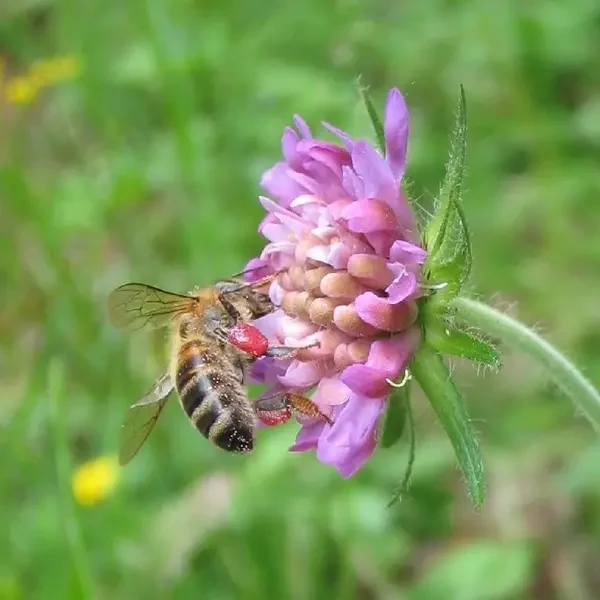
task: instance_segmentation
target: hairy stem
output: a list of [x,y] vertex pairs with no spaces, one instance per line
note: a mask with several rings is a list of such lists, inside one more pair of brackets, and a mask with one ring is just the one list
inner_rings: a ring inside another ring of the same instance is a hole
[[600,394],[591,383],[572,362],[548,342],[531,329],[507,315],[477,300],[460,297],[451,303],[459,320],[479,328],[484,332],[506,344],[512,346],[529,355],[544,367],[549,376],[583,413],[598,432],[600,432]]

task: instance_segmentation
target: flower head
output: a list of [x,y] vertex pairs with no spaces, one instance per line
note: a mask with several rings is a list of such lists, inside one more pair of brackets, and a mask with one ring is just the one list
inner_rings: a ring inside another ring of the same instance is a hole
[[84,463],[78,467],[73,476],[72,481],[72,488],[74,496],[78,503],[85,506],[92,506],[103,500],[112,494],[115,488],[118,480],[119,468],[116,458],[109,456],[103,456]]
[[254,379],[271,384],[272,389],[315,390],[312,399],[333,421],[299,419],[302,425],[291,451],[315,450],[320,461],[335,466],[344,477],[352,476],[375,450],[379,422],[392,388],[389,382],[402,375],[420,340],[420,327],[416,324],[420,269],[428,255],[419,244],[419,234],[413,214],[400,186],[405,169],[409,124],[406,104],[400,92],[395,88],[388,93],[384,117],[385,157],[365,140],[356,140],[327,123],[323,125],[340,140],[338,144],[314,138],[307,124],[300,117],[295,118],[296,129],[286,128],[282,140],[283,160],[264,173],[261,184],[270,195],[259,199],[267,214],[258,228],[268,242],[260,256],[250,261],[251,280],[276,271],[282,271],[270,286],[270,296],[279,310],[255,322],[272,343],[301,347],[319,341],[318,347],[301,351],[293,361],[260,360],[254,371]]

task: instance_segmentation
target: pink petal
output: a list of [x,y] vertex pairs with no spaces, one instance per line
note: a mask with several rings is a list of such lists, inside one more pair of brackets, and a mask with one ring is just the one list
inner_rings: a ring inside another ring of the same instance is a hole
[[279,381],[279,376],[283,375],[289,366],[289,361],[273,359],[274,358],[263,358],[254,362],[250,370],[250,380],[256,383],[264,383],[271,384],[271,389],[263,395],[270,393],[283,388]]
[[348,220],[348,226],[351,231],[359,233],[367,233],[377,231],[395,231],[397,228],[396,216],[390,206],[381,200],[373,199],[366,199],[353,202],[342,211],[341,218]]
[[325,204],[320,198],[314,195],[308,194],[304,194],[297,197],[291,202],[290,207],[293,208],[304,206],[308,204],[317,204],[321,206]]
[[323,362],[319,362],[313,361],[304,363],[294,360],[287,370],[285,375],[278,378],[282,385],[293,388],[307,388],[315,384],[324,376],[328,369],[329,365]]
[[365,193],[367,197],[376,198],[385,202],[394,210],[398,223],[401,227],[405,236],[411,239],[416,236],[416,230],[411,209],[402,191],[395,180],[389,165],[377,152],[374,148],[364,141],[356,142],[352,155],[354,169],[363,180],[365,184]]
[[336,350],[340,344],[346,344],[353,340],[341,331],[324,329],[319,329],[315,326],[316,331],[303,337],[284,337],[283,342],[286,346],[303,348],[318,341],[319,346],[305,349],[303,356],[310,360],[327,360],[331,361]]
[[346,149],[351,153],[354,143],[352,139],[348,134],[341,130],[326,122],[322,122],[322,126],[338,137],[343,143]]
[[271,195],[280,200],[283,206],[289,206],[290,202],[298,196],[306,193],[307,189],[289,176],[291,171],[286,162],[279,162],[264,173],[259,184]]
[[252,282],[266,276],[272,272],[272,270],[268,262],[258,257],[250,260],[246,265],[243,271],[244,275],[243,276],[244,281],[248,282]]
[[294,115],[293,119],[296,126],[301,135],[303,139],[308,139],[312,138],[312,133],[309,127],[305,121],[298,115]]
[[285,226],[280,224],[272,223],[268,223],[259,229],[259,230],[265,238],[272,242],[277,242],[287,240],[289,240],[290,230]]
[[330,204],[328,207],[328,211],[334,221],[338,221],[342,218],[341,216],[344,210],[353,203],[350,199],[338,199]]
[[386,160],[389,165],[394,177],[395,181],[399,182],[403,176],[405,170],[409,128],[409,118],[408,111],[405,100],[399,90],[395,88],[388,93],[386,103],[384,123],[384,130],[386,149]]
[[370,198],[377,198],[385,202],[395,209],[398,209],[398,191],[391,171],[389,166],[376,150],[366,142],[361,140],[356,143],[352,152],[352,160],[354,168],[359,177],[364,181],[366,196]]
[[393,207],[397,215],[397,220],[405,238],[414,242],[419,242],[419,232],[415,220],[412,208],[409,203],[402,189],[398,187],[396,199],[394,203]]
[[296,131],[290,127],[285,127],[282,139],[282,153],[286,162],[294,169],[298,170],[302,164],[302,159],[297,148],[300,138]]
[[404,269],[404,271],[396,277],[392,283],[386,288],[389,303],[393,304],[397,304],[410,298],[414,298],[417,292],[419,291],[416,276],[411,272]]
[[411,358],[419,342],[421,334],[419,327],[415,326],[409,330],[386,340],[377,340],[371,344],[367,365],[375,367],[386,373],[386,377],[393,380],[404,369]]
[[270,242],[263,250],[261,254],[261,259],[265,259],[276,253],[280,253],[293,255],[296,245],[296,243],[289,241]]
[[283,310],[279,309],[255,320],[251,323],[270,340],[276,340],[280,321],[284,315]]
[[280,306],[282,303],[286,293],[286,290],[275,280],[271,285],[269,289],[269,297],[272,303],[276,305],[276,306]]
[[356,174],[354,170],[347,166],[342,167],[342,184],[349,196],[356,200],[361,200],[365,198],[365,187],[361,178]]
[[390,332],[397,332],[405,329],[414,322],[416,315],[415,307],[409,303],[404,303],[392,304],[388,299],[379,297],[371,291],[360,294],[356,299],[355,304],[356,312],[362,321],[380,330]]
[[326,424],[326,422],[321,419],[319,420],[315,420],[306,424],[302,425],[300,430],[297,435],[295,442],[288,450],[292,452],[303,452],[309,450],[316,449],[319,438]]
[[311,140],[299,143],[299,151],[307,153],[310,158],[328,167],[332,172],[336,174],[337,178],[341,178],[343,166],[350,164],[351,160],[348,152],[342,148],[334,144],[324,141]]
[[298,237],[300,237],[310,231],[311,223],[303,219],[296,215],[292,217],[286,214],[279,214],[277,215],[281,223],[285,226]]
[[311,259],[331,266],[336,269],[344,269],[351,255],[351,251],[341,242],[337,242],[330,245],[317,245],[310,248],[306,253],[306,257]]
[[365,254],[373,254],[373,249],[362,239],[362,236],[352,233],[344,228],[339,226],[338,235],[352,254],[358,253]]
[[344,477],[348,477],[355,473],[370,456],[376,446],[376,427],[385,405],[385,399],[381,398],[373,399],[353,394],[336,417],[333,426],[325,426],[319,438],[317,448],[317,458],[322,462],[335,466]]
[[[278,325],[278,330],[279,335],[286,345],[293,345],[291,342],[292,339],[300,340],[300,342],[309,335],[313,334],[318,330],[317,326],[298,318],[280,314]],[[303,345],[301,342],[299,345]]]
[[392,245],[397,238],[399,233],[398,230],[392,232],[380,230],[364,234],[375,254],[380,256],[387,257]]
[[311,399],[320,406],[337,406],[346,403],[351,395],[351,390],[337,377],[324,377],[319,383],[316,390]]
[[336,242],[330,245],[330,251],[328,259],[328,264],[329,264],[336,269],[345,269],[347,265],[348,261],[352,254],[349,248],[342,242]]
[[289,171],[289,177],[304,189],[304,193],[310,192],[309,193],[317,195],[321,195],[321,187],[320,183],[316,181],[313,177],[294,171]]
[[264,208],[278,218],[280,222],[286,226],[290,230],[299,235],[301,235],[309,230],[310,225],[303,220],[296,214],[290,210],[276,203],[272,200],[260,195],[259,200]]
[[315,245],[308,249],[306,253],[306,258],[309,258],[313,260],[327,264],[329,264],[329,245]]
[[407,241],[401,240],[395,241],[390,250],[390,261],[402,263],[407,266],[411,266],[424,263],[427,257],[427,251],[420,247]]
[[345,368],[340,377],[342,382],[355,393],[369,398],[384,397],[388,395],[390,391],[390,386],[385,380],[387,375],[385,371],[367,365],[359,364],[354,364]]
[[349,478],[356,474],[369,459],[374,452],[377,446],[377,435],[375,429],[353,453],[348,455],[342,460],[335,465],[339,473],[345,478]]
[[328,243],[334,236],[337,233],[336,228],[330,225],[325,225],[327,226],[316,227],[311,230],[312,235]]
[[348,196],[342,186],[341,178],[324,165],[311,159],[303,164],[303,171],[319,184],[319,196],[327,202],[331,202]]

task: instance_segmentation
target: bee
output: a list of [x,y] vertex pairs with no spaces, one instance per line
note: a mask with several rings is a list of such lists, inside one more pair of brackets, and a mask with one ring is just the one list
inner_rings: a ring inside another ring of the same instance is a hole
[[235,278],[219,281],[215,285],[193,291],[186,295],[169,292],[144,283],[126,283],[112,292],[108,300],[109,316],[115,325],[122,328],[169,327],[171,342],[171,355],[169,368],[143,397],[130,407],[121,430],[119,461],[124,466],[135,456],[152,431],[172,391],[177,392],[182,408],[193,425],[210,441],[222,449],[232,452],[250,452],[253,448],[257,414],[264,414],[268,425],[286,421],[293,406],[297,411],[310,406],[310,412],[321,412],[308,398],[304,404],[296,402],[294,394],[282,394],[277,403],[271,398],[259,401],[254,407],[248,397],[244,384],[245,373],[249,365],[259,357],[293,358],[300,349],[283,346],[270,346],[266,337],[249,322],[273,311],[274,307],[268,295],[261,290],[278,275],[273,274],[252,283],[246,283]]

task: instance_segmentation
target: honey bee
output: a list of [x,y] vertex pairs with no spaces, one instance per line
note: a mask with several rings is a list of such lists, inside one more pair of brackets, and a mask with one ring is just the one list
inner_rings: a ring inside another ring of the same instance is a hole
[[221,281],[212,286],[196,290],[186,295],[169,292],[143,283],[127,283],[113,291],[108,299],[109,316],[116,326],[126,328],[169,327],[171,340],[171,356],[169,369],[142,398],[130,407],[121,430],[119,461],[124,466],[135,456],[153,429],[172,391],[176,390],[182,407],[192,424],[210,441],[224,450],[234,452],[250,452],[253,448],[257,414],[264,415],[266,424],[273,425],[288,419],[292,409],[313,414],[322,414],[311,401],[297,394],[283,394],[279,397],[261,400],[253,406],[244,387],[244,377],[248,366],[259,357],[290,358],[300,349],[283,346],[269,346],[267,339],[249,322],[273,311],[274,307],[268,295],[261,290],[278,275],[273,274],[250,284],[233,278]]

